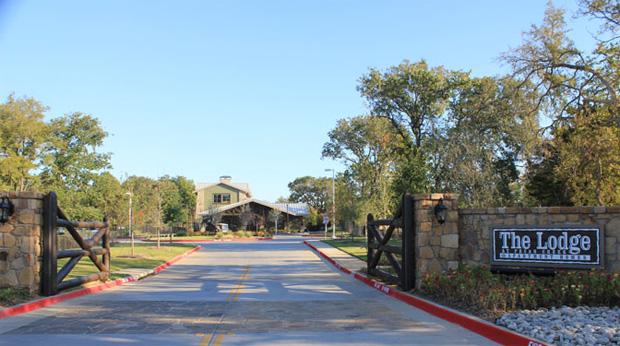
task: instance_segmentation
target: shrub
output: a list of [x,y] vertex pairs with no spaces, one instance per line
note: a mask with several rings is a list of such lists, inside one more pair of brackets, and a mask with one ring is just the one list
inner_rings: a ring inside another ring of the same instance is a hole
[[541,307],[586,305],[593,306],[620,306],[620,279],[618,274],[611,274],[598,271],[583,272],[569,271],[557,271],[554,276],[546,277],[538,277],[531,275],[516,275],[512,276],[497,274],[493,274],[484,266],[471,267],[466,266],[456,270],[452,270],[444,274],[426,274],[422,283],[423,291],[431,296],[441,297],[451,302],[469,302],[474,303],[485,309],[495,311],[501,310],[534,309]]

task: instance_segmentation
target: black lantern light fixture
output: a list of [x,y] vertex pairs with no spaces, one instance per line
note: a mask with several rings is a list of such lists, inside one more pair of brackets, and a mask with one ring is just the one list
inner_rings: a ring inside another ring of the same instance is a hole
[[439,224],[443,224],[445,221],[446,216],[447,206],[443,204],[443,198],[440,198],[438,204],[436,205],[434,209],[437,220]]
[[9,217],[14,213],[14,206],[13,204],[8,197],[9,196],[3,196],[0,203],[0,223],[4,224],[8,221]]

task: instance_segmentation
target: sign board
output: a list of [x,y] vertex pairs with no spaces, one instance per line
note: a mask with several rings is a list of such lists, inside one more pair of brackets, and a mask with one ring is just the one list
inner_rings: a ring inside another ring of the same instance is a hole
[[323,219],[323,223],[326,224],[330,223],[329,222],[329,218],[327,214],[325,215],[324,215]]
[[603,268],[604,264],[604,238],[603,229],[598,225],[578,226],[554,226],[505,226],[492,228],[491,264],[495,265],[537,267],[572,268],[578,269]]

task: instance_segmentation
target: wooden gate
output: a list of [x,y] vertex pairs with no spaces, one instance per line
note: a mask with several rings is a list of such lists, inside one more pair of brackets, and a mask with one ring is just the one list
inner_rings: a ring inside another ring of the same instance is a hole
[[[414,209],[413,196],[409,194],[404,194],[400,207],[392,219],[375,220],[372,214],[367,215],[367,272],[384,280],[398,285],[406,291],[413,289],[415,282],[415,259],[414,254],[415,248]],[[390,245],[389,243],[398,228],[402,230],[402,246]],[[387,259],[393,273],[386,271],[387,267],[380,265],[385,263],[384,259]],[[384,233],[379,227],[387,228]],[[400,259],[396,256],[400,254]]]
[[[109,224],[106,219],[102,222],[69,221],[57,204],[57,196],[53,191],[44,196],[44,206],[43,251],[42,286],[41,292],[45,296],[52,296],[65,289],[77,286],[95,280],[105,281],[109,278],[110,266],[110,239]],[[64,281],[67,276],[84,255],[88,257],[100,272],[94,274]],[[57,240],[57,231],[59,227],[66,229],[79,245],[81,249],[75,250],[66,250],[58,251]],[[98,230],[90,239],[84,240],[77,229]],[[59,271],[57,260],[63,258],[71,258]],[[100,248],[94,248],[98,243],[102,244]],[[101,260],[97,257],[101,255]]]

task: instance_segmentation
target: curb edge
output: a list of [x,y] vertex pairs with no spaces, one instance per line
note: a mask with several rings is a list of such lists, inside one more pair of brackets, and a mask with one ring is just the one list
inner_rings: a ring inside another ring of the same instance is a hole
[[91,287],[68,292],[54,296],[44,298],[31,302],[3,309],[0,310],[0,319],[21,314],[59,303],[71,299],[101,291],[128,283],[137,281],[143,278],[157,273],[202,248],[199,244],[198,246],[186,252],[155,268],[140,274],[105,283]]

